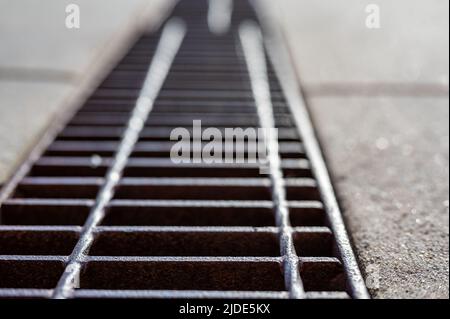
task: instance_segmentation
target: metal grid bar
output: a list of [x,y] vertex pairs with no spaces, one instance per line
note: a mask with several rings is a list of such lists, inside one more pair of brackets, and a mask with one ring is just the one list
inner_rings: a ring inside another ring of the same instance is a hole
[[[189,257],[184,256],[180,257],[164,256],[141,256],[137,257],[119,256],[87,256],[82,260],[85,262],[129,262],[137,263],[142,262],[173,262],[190,263],[201,262],[212,263],[221,262],[230,264],[235,263],[272,263],[281,264],[283,261],[283,257],[214,257]],[[10,255],[1,255],[0,260],[15,261],[48,261],[67,262],[70,258],[66,256],[52,256]],[[331,263],[340,264],[341,262],[336,257],[300,257],[299,259],[300,263],[318,264],[319,263]]]
[[[206,227],[198,226],[97,226],[93,231],[94,233],[111,232],[141,232],[145,233],[156,232],[193,232],[218,233],[249,232],[276,234],[279,232],[279,228],[274,226],[262,227],[255,227],[235,226],[237,227],[211,226]],[[82,233],[82,227],[76,226],[12,226],[0,225],[0,232],[8,231],[13,232],[23,231],[24,232],[67,232]],[[305,233],[314,232],[324,232],[329,233],[330,231],[327,227],[319,226],[292,227],[286,226],[290,232],[301,232]]]
[[233,291],[191,291],[185,290],[181,291],[171,290],[141,291],[100,290],[99,290],[80,290],[75,293],[76,298],[83,298],[94,299],[98,298],[129,299],[203,299],[207,298],[218,299],[288,299],[288,294],[285,292],[271,292],[257,291],[253,292]]
[[284,264],[286,284],[290,292],[291,297],[296,299],[303,298],[305,293],[298,269],[298,257],[295,250],[291,233],[289,229],[290,221],[288,208],[285,191],[285,182],[282,171],[277,137],[270,133],[269,130],[275,129],[275,121],[272,109],[272,101],[270,85],[268,80],[265,55],[262,43],[262,36],[257,26],[248,22],[240,27],[240,37],[251,80],[253,92],[262,128],[268,131],[266,135],[267,140],[267,147],[273,198],[275,206],[277,225],[280,230],[280,238],[281,254],[285,257]]
[[70,258],[70,260],[54,292],[53,297],[58,298],[65,298],[70,297],[78,281],[83,260],[94,239],[93,234],[95,229],[103,219],[105,215],[105,209],[108,204],[114,195],[115,189],[119,182],[126,164],[146,120],[160,91],[174,59],[183,40],[186,30],[184,24],[180,21],[176,20],[172,20],[167,23],[162,33],[161,39],[152,62],[149,68],[143,87],[140,92],[132,115],[117,152],[112,166],[108,172],[101,190],[84,226],[83,232]]
[[268,51],[271,63],[274,65],[277,78],[280,80],[282,88],[286,95],[288,105],[305,144],[306,151],[311,162],[314,175],[317,180],[320,192],[325,204],[328,216],[335,238],[340,255],[347,271],[348,280],[347,282],[353,297],[359,299],[366,299],[370,298],[354,254],[347,234],[342,216],[334,191],[332,184],[312,123],[306,104],[305,99],[298,87],[299,80],[292,68],[292,58],[286,45],[284,36],[278,25],[269,19],[265,13],[263,7],[258,1],[252,0],[253,5],[266,29],[269,36],[265,38],[265,45]]

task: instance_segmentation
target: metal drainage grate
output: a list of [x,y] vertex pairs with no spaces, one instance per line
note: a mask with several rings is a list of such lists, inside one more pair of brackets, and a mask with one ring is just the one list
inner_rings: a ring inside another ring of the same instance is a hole
[[[281,47],[278,43],[270,52],[276,69],[266,60],[258,25],[243,21],[257,20],[255,12],[247,1],[235,1],[228,11],[212,12],[224,8],[211,1],[182,0],[172,13],[183,20],[169,20],[160,33],[143,35],[48,147],[37,151],[41,156],[32,156],[3,190],[1,199],[0,254],[0,297],[94,298],[113,297],[174,298],[178,297],[237,298],[363,298],[367,296],[329,187],[326,172],[306,117],[297,111],[291,113],[292,105],[302,102],[289,86],[290,79],[278,82],[289,74],[277,58]],[[278,140],[269,140],[270,175],[261,175],[257,164],[173,164],[170,158],[170,132],[177,127],[192,127],[192,120],[202,120],[202,125],[223,129],[227,127],[275,127],[279,129]]]

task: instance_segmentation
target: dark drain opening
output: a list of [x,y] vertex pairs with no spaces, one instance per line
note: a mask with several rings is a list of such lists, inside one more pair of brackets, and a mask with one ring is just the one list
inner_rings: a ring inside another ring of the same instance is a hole
[[61,231],[29,230],[31,231],[17,229],[19,230],[4,231],[0,229],[0,255],[45,255],[66,256],[71,254],[74,246],[77,242],[79,237],[77,232],[69,231]]
[[305,257],[334,257],[333,243],[333,239],[331,231],[327,228],[316,229],[312,228],[313,229],[298,230],[293,234],[294,244],[298,256]]
[[61,261],[50,261],[28,260],[0,260],[0,288],[21,289],[53,289],[57,283],[64,270],[64,263]]
[[165,261],[145,262],[98,261],[88,263],[82,273],[81,284],[81,289],[148,290],[203,290],[208,291],[212,290],[235,291],[280,291],[284,290],[283,278],[280,265],[275,262],[201,262],[188,262]]
[[101,177],[105,176],[110,165],[112,159],[105,159],[96,157],[92,158],[86,157],[71,158],[65,157],[44,157],[37,162],[30,173],[30,176],[39,177],[55,177],[59,176],[68,177],[84,176],[89,177]]
[[145,202],[141,203],[125,203],[113,202],[109,209],[109,212],[103,224],[109,226],[211,226],[226,226],[230,227],[241,226],[251,226],[256,227],[275,226],[275,220],[273,215],[272,208],[254,207],[239,207],[239,203],[230,204],[228,207],[220,207],[220,204],[212,205],[206,205],[212,203],[192,203],[191,206],[172,203],[171,205],[163,206],[157,204],[149,205]]
[[3,225],[19,225],[64,226],[74,225],[79,226],[83,225],[93,204],[93,201],[74,200],[37,200],[13,199],[5,202],[0,208]]
[[297,202],[291,203],[290,208],[290,217],[291,225],[295,227],[308,226],[327,226],[326,213],[321,203],[317,201],[313,202]]
[[217,185],[195,183],[187,185],[183,183],[177,184],[176,181],[169,186],[161,181],[152,181],[141,179],[124,179],[116,193],[116,199],[153,199],[176,200],[271,200],[271,194],[269,186],[255,185],[245,185],[237,183],[233,185],[225,186],[221,186],[219,181]]
[[130,230],[127,232],[105,231],[98,234],[91,251],[91,255],[96,256],[242,256],[255,257],[259,256],[264,257],[279,256],[279,247],[276,233],[260,232],[216,232],[212,230],[208,232],[201,232],[193,230],[189,231],[163,231],[165,230],[140,232]]
[[337,260],[332,258],[328,259],[324,258],[323,260],[317,260],[313,261],[305,259],[300,264],[300,271],[304,287],[306,291],[345,291],[347,290],[345,274],[342,264]]
[[18,187],[14,197],[17,198],[33,198],[50,199],[54,198],[59,199],[91,199],[95,197],[103,183],[103,178],[28,178],[23,180]]

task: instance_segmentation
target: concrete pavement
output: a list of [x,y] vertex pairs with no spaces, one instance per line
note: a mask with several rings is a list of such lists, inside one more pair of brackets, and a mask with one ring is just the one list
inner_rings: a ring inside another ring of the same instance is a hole
[[[275,17],[284,27],[286,36],[295,55],[297,65],[304,88],[315,88],[314,94],[320,94],[319,85],[324,89],[327,85],[350,86],[361,86],[373,84],[400,84],[415,87],[419,84],[425,84],[439,86],[443,89],[448,88],[449,50],[449,35],[448,20],[449,2],[440,0],[375,0],[319,0],[282,0],[269,2]],[[366,7],[370,4],[378,4],[380,11],[380,29],[369,29],[366,25],[367,14]]]
[[379,271],[380,287],[370,290],[375,298],[448,298],[449,208],[448,204],[449,144],[448,101],[444,99],[429,98],[417,100],[413,98],[344,98],[316,97],[309,100],[315,121],[341,204],[342,209],[363,269],[368,276],[373,267]]
[[[33,145],[39,138],[55,114],[69,108],[85,96],[92,87],[111,65],[132,38],[138,28],[150,28],[159,22],[171,1],[159,0],[79,0],[75,1],[61,0],[46,0],[45,4],[38,0],[15,1],[11,0],[0,0],[0,100],[0,184],[4,182]],[[74,2],[80,6],[81,29],[67,29],[65,25],[65,6]]]

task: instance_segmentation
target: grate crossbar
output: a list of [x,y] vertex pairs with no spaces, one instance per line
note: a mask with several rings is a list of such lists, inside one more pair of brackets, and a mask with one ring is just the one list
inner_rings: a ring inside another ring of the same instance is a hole
[[[270,175],[272,186],[272,191],[275,208],[277,224],[280,230],[280,238],[281,252],[284,257],[286,283],[292,298],[299,299],[304,297],[304,291],[298,268],[298,257],[295,251],[291,232],[289,228],[290,223],[289,218],[289,209],[287,203],[285,189],[285,181],[283,175],[281,161],[279,155],[279,149],[277,137],[270,133],[266,133]],[[271,91],[267,74],[266,59],[262,42],[262,36],[260,31],[256,24],[248,22],[240,27],[240,37],[251,80],[252,88],[260,121],[263,129],[270,130],[274,130],[276,126],[273,113]]]

